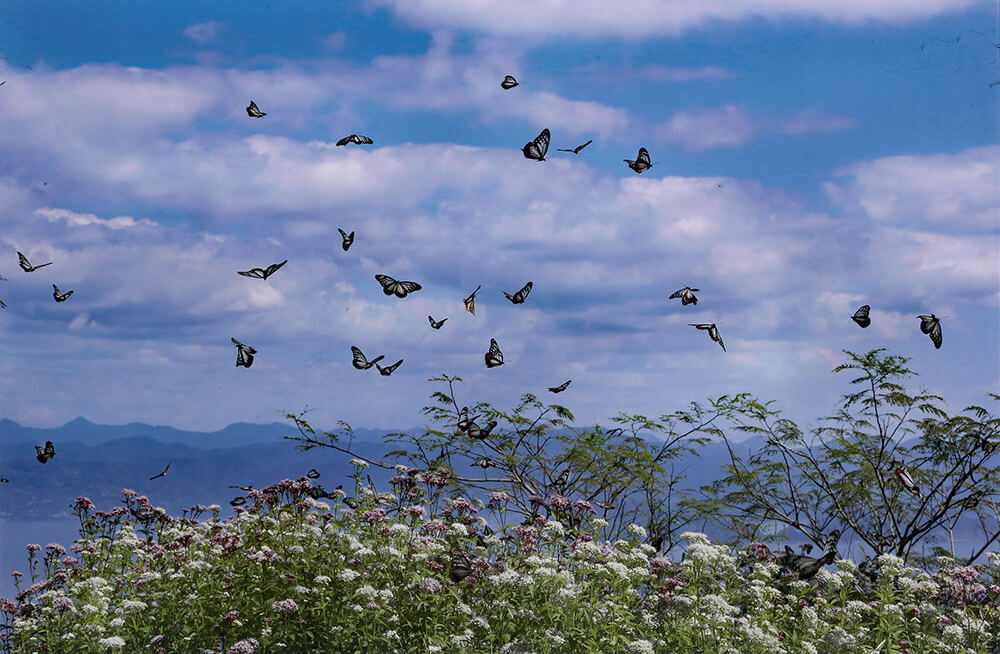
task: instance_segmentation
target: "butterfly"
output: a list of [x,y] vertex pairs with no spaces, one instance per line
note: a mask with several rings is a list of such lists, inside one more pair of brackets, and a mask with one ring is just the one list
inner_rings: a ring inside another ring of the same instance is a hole
[[675,299],[680,298],[682,301],[682,306],[686,306],[689,304],[693,304],[697,305],[699,299],[693,294],[701,289],[685,287],[673,293],[668,299]]
[[451,558],[450,577],[454,583],[458,583],[472,574],[471,562],[465,553],[457,553]]
[[709,335],[712,340],[719,343],[723,350],[726,351],[725,346],[717,328],[715,322],[710,324],[689,324],[690,326],[694,326],[698,329],[703,330],[708,330]]
[[483,456],[474,461],[472,465],[480,467],[485,470],[491,467],[498,467],[495,461],[489,457]]
[[353,354],[353,359],[352,363],[355,368],[359,370],[366,370],[377,364],[377,362],[383,359],[385,355],[381,355],[370,361],[368,361],[363,353],[355,346],[351,346],[351,350]]
[[243,344],[231,337],[231,341],[235,344],[238,349],[238,353],[236,367],[242,366],[247,368],[251,367],[254,359],[253,355],[257,353],[255,348]]
[[484,355],[485,363],[488,368],[496,367],[504,364],[503,355],[495,339],[491,338],[489,351]]
[[249,117],[254,118],[261,118],[267,115],[265,112],[261,112],[253,100],[252,99],[246,110]]
[[590,144],[593,140],[588,140],[585,144],[580,145],[573,149],[556,149],[559,151],[568,152],[572,152],[575,154],[579,154],[579,152]]
[[236,497],[230,501],[231,506],[235,507],[247,504],[246,503],[246,499],[241,496]]
[[461,431],[467,431],[476,418],[470,420],[468,416],[469,410],[467,406],[461,409],[456,426]]
[[0,302],[0,308],[6,308],[7,306],[1,299]]
[[408,293],[418,291],[422,288],[419,284],[411,281],[398,281],[386,275],[376,274],[375,278],[382,286],[384,295],[395,295],[401,299],[406,297]]
[[17,253],[19,260],[19,264],[24,272],[29,273],[34,271],[38,269],[52,264],[53,262],[42,264],[36,266],[32,266],[26,257],[22,253],[18,251]]
[[357,509],[359,505],[355,498],[350,498],[346,497],[342,499],[346,505],[352,509]]
[[326,499],[336,499],[336,496],[332,496],[322,485],[318,484],[305,489],[306,494],[315,500]]
[[806,580],[815,576],[822,567],[833,562],[837,556],[836,545],[840,536],[840,530],[834,530],[827,539],[823,555],[819,558],[814,558],[801,554],[795,554],[791,547],[785,545],[785,553],[776,558],[777,562],[783,567],[798,575],[799,579]]
[[322,475],[315,468],[311,468],[306,474],[306,477],[310,479],[316,479],[320,477]]
[[907,471],[901,466],[897,466],[894,471],[897,478],[906,490],[918,497],[922,495],[919,488],[915,483]]
[[154,476],[149,479],[151,480],[155,480],[156,478],[165,477],[171,465],[171,461],[170,463],[169,461],[165,469],[161,472]]
[[463,300],[466,310],[471,313],[475,317],[475,296],[478,291],[482,287],[479,285],[475,291],[469,296]]
[[0,483],[9,483],[9,481],[8,479],[4,477],[0,477]]
[[266,279],[287,263],[287,259],[281,262],[269,265],[266,269],[258,268],[253,268],[247,271],[237,271],[237,274],[248,277],[267,280]]
[[511,75],[506,75],[500,86],[505,90],[509,90],[519,85],[515,78]]
[[648,152],[645,148],[640,147],[636,160],[631,160],[625,159],[624,162],[627,163],[629,168],[640,174],[652,166]]
[[565,488],[567,484],[569,479],[570,469],[567,467],[554,481],[554,485],[559,488]]
[[942,333],[939,320],[933,313],[929,316],[925,315],[916,316],[921,320],[920,328],[922,333],[928,334],[936,349],[940,349],[942,342]]
[[612,510],[616,507],[612,503],[601,501],[594,500],[594,504],[605,510]]
[[54,444],[50,441],[46,441],[44,448],[40,446],[35,446],[37,459],[40,463],[44,464],[54,457],[55,453]]
[[568,380],[561,385],[554,387],[549,387],[548,390],[554,393],[559,393],[565,390],[570,384],[572,380]]
[[440,329],[443,325],[447,318],[443,319],[439,321],[435,321],[429,314],[428,318],[430,325],[435,329]]
[[862,306],[853,314],[852,319],[862,328],[866,328],[872,323],[869,316],[870,306],[866,304]]
[[336,143],[337,146],[345,146],[349,143],[352,143],[360,145],[367,144],[373,144],[373,140],[368,137],[356,134],[352,134],[343,138]]
[[337,228],[342,237],[343,242],[341,246],[346,253],[354,241],[355,234],[353,230],[349,235],[342,230],[343,229]]
[[61,293],[57,286],[53,283],[53,296],[56,302],[63,302],[67,300],[75,291],[71,290],[65,293]]
[[485,427],[480,427],[473,421],[470,422],[467,431],[467,435],[471,438],[479,440],[487,438],[491,433],[493,428],[495,428],[497,424],[497,420],[492,420],[487,423]]
[[376,363],[375,365],[379,372],[384,376],[389,376],[400,366],[404,359],[401,359],[394,364],[383,368]]
[[524,156],[529,159],[533,159],[539,161],[544,161],[549,144],[550,138],[550,132],[546,127],[534,140],[525,144],[522,149]]
[[505,297],[514,304],[518,304],[523,303],[532,289],[533,284],[530,280],[518,291],[513,295],[504,292]]

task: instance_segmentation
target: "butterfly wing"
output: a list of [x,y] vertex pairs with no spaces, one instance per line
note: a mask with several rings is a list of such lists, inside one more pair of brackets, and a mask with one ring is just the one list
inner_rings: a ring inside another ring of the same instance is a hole
[[549,387],[548,390],[554,393],[559,393],[567,389],[572,380],[568,380],[560,385],[556,387]]
[[383,368],[375,364],[381,374],[385,376],[389,376],[400,366],[404,359],[401,359],[394,364]]
[[479,285],[475,291],[469,296],[463,300],[466,310],[471,313],[475,317],[475,296],[478,291],[482,287]]
[[373,144],[373,140],[371,138],[361,135],[353,135],[352,141],[357,144]]
[[279,263],[271,264],[264,273],[263,278],[266,279],[273,274],[287,263],[287,259]]
[[266,271],[260,268],[252,268],[251,270],[245,271],[237,271],[237,274],[248,277],[253,278],[264,279],[265,277]]
[[683,295],[682,300],[682,306],[685,306],[689,304],[693,304],[697,305],[698,301],[696,297],[692,291],[697,289],[686,289]]
[[869,315],[870,306],[866,304],[860,307],[851,318],[862,328],[867,328],[871,323]]
[[18,251],[17,253],[20,267],[26,272],[31,272],[33,269],[28,259],[22,253]]
[[514,303],[523,303],[526,298],[532,289],[533,285],[532,281],[530,281],[516,293],[514,297]]
[[534,142],[540,154],[540,159],[544,160],[550,141],[550,133],[548,128],[544,128],[540,134],[536,138]]
[[491,338],[489,351],[485,355],[485,363],[488,368],[490,368],[503,365],[503,355],[495,339]]
[[353,361],[352,363],[355,368],[361,370],[365,370],[371,367],[371,365],[359,348],[355,346],[351,346],[351,350],[353,355]]
[[578,154],[579,152],[590,144],[592,143],[592,139],[590,140],[589,140],[585,143],[581,145],[577,146],[577,148],[575,148],[574,152]]
[[688,290],[686,287],[677,291],[670,295],[668,299],[673,299],[682,298]]
[[376,274],[375,277],[378,282],[382,285],[384,294],[388,295],[392,295],[396,292],[397,284],[396,280],[386,275]]
[[418,283],[410,281],[401,281],[396,283],[395,294],[398,298],[405,298],[408,293],[419,291],[422,287]]
[[349,143],[352,142],[352,137],[355,135],[350,135],[339,140],[336,144],[336,146],[345,146]]
[[637,158],[636,163],[641,166],[643,170],[647,169],[652,166],[650,159],[648,151],[644,147],[640,147]]
[[940,349],[942,342],[942,332],[939,319],[935,319],[929,330],[929,335],[936,349]]

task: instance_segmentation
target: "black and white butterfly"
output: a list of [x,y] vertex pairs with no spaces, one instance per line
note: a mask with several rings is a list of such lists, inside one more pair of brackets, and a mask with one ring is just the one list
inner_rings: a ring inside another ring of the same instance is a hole
[[355,234],[353,230],[349,235],[339,227],[338,230],[342,237],[342,249],[346,252],[354,242]]
[[42,464],[46,463],[55,456],[54,444],[50,441],[46,441],[44,448],[40,446],[35,446],[37,460]]
[[53,283],[53,296],[56,302],[63,302],[67,300],[74,292],[73,290],[68,291],[65,293],[60,292],[59,288]]
[[235,338],[231,337],[231,340],[238,349],[236,367],[240,367],[240,366],[248,368],[253,364],[254,356],[257,352],[255,348],[246,345],[239,342]]
[[862,328],[867,328],[872,323],[869,316],[870,306],[866,304],[861,306],[854,314],[851,318]]
[[560,489],[564,489],[568,483],[570,473],[570,469],[567,467],[554,481],[554,486]]
[[629,168],[640,174],[652,166],[650,160],[648,151],[644,147],[640,147],[636,160],[631,160],[625,159],[624,162],[627,163]]
[[265,280],[287,263],[287,259],[281,262],[269,265],[267,268],[253,268],[247,271],[237,271],[237,274],[252,278],[263,279]]
[[471,438],[479,440],[487,438],[491,433],[493,428],[495,428],[498,424],[496,420],[490,420],[485,427],[480,427],[473,421],[471,421],[466,430],[467,435]]
[[246,109],[248,116],[252,118],[261,118],[267,115],[265,112],[261,112],[255,102],[251,100],[249,104]]
[[559,393],[567,389],[571,382],[571,380],[567,380],[567,381],[560,385],[555,387],[549,387],[548,390],[553,393]]
[[516,79],[511,75],[506,75],[500,86],[505,90],[509,90],[519,85]]
[[386,367],[382,367],[375,363],[376,368],[377,368],[381,375],[386,376],[390,375],[400,366],[404,359],[401,359],[394,364]]
[[682,301],[682,306],[686,306],[689,304],[693,304],[697,305],[699,299],[693,294],[701,289],[685,287],[671,294],[668,299],[675,299],[680,298]]
[[483,468],[484,470],[493,467],[497,467],[497,463],[489,457],[483,456],[474,461],[472,465]]
[[17,253],[19,260],[19,264],[24,272],[29,273],[34,271],[38,269],[52,264],[54,262],[49,262],[35,266],[32,266],[29,261],[22,253],[18,251]]
[[921,320],[920,328],[922,333],[928,334],[936,349],[940,349],[942,342],[942,332],[939,319],[933,313],[930,315],[920,315],[916,317]]
[[154,480],[161,477],[165,477],[171,465],[171,462],[168,462],[168,463],[164,470],[156,475],[150,478],[150,481]]
[[472,574],[471,562],[465,553],[457,553],[451,557],[450,574],[450,579],[457,584]]
[[530,280],[518,291],[512,295],[504,292],[505,297],[514,304],[518,304],[523,303],[532,289],[533,284]]
[[524,156],[529,159],[540,161],[544,161],[550,141],[550,132],[546,127],[534,140],[525,144],[522,149]]
[[463,300],[466,310],[471,313],[475,317],[475,296],[478,291],[481,287],[480,284],[474,292]]
[[712,341],[718,342],[724,351],[726,351],[724,343],[719,333],[715,323],[711,323],[709,324],[690,324],[688,325],[693,326],[700,330],[707,330]]
[[503,355],[495,339],[491,338],[489,351],[484,355],[485,363],[488,368],[496,367],[504,364]]
[[236,497],[230,501],[231,506],[235,507],[245,505],[247,500],[241,496],[238,497]]
[[378,361],[383,359],[385,355],[380,355],[369,362],[360,349],[355,346],[351,346],[353,357],[352,365],[359,370],[367,370],[376,365]]
[[373,140],[370,138],[362,135],[352,134],[343,138],[336,143],[336,146],[345,146],[349,143],[359,144],[357,145],[373,144]]
[[468,415],[470,409],[466,406],[461,409],[459,413],[458,420],[456,424],[459,431],[467,431],[477,417],[470,419]]
[[321,473],[317,470],[315,468],[311,468],[306,474],[305,476],[310,479],[316,479],[320,477]]
[[395,295],[401,299],[406,297],[408,293],[419,291],[422,287],[417,283],[410,281],[398,281],[386,275],[376,274],[375,278],[382,286],[384,295]]
[[585,143],[573,149],[557,149],[557,151],[568,152],[572,152],[575,154],[579,154],[579,152],[590,144],[593,140],[589,140]]
[[6,308],[7,306],[1,299],[0,302],[0,308]]
[[257,489],[255,487],[247,485],[230,485],[229,488],[234,488],[239,489],[245,492],[249,492]]
[[785,545],[785,553],[775,558],[782,567],[797,574],[800,580],[807,580],[815,576],[823,566],[833,563],[837,555],[836,546],[840,536],[840,530],[833,530],[826,541],[823,555],[818,558],[809,557],[804,554],[796,554],[789,545]]
[[0,483],[9,483],[9,481],[8,479],[4,477],[0,477]]
[[435,321],[432,316],[428,315],[428,319],[431,327],[438,330],[442,327],[444,323],[448,318],[443,319],[439,321]]

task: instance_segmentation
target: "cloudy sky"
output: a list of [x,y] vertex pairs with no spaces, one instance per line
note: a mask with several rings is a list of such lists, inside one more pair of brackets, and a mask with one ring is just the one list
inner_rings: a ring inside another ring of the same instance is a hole
[[[129,0],[74,4],[39,0],[9,5],[0,32],[0,273],[0,414],[27,425],[56,426],[81,415],[101,423],[143,422],[210,431],[236,421],[271,422],[309,405],[314,424],[394,429],[426,425],[421,409],[440,386],[426,380],[443,372],[461,376],[458,401],[510,408],[524,391],[566,405],[583,425],[623,412],[657,416],[724,393],[751,392],[807,426],[831,412],[851,377],[830,372],[852,352],[887,347],[922,375],[913,383],[944,395],[954,413],[1000,389],[1000,261],[997,6],[975,0],[709,0],[633,0],[609,12],[605,0],[376,0],[336,3],[135,3]],[[389,377],[352,368],[350,346],[403,365]],[[384,296],[374,274],[419,282],[424,288],[404,299]],[[519,149],[546,127],[553,137],[546,162],[529,161]],[[936,351],[915,315],[942,315],[943,347]],[[252,369],[238,368],[231,336],[258,349]],[[235,274],[286,259],[289,263],[265,282]],[[506,364],[487,370],[483,357],[493,336],[501,346]],[[685,284],[701,289],[697,307],[666,298]],[[688,324],[716,321],[728,352]],[[640,176],[625,167],[643,145],[654,165]],[[861,304],[871,304],[872,326],[862,331],[850,318]],[[16,251],[51,265],[26,275],[18,266]],[[374,138],[374,146],[334,146],[351,132]],[[504,299],[530,279],[535,287],[522,306]],[[337,227],[357,233],[351,251],[344,253]],[[461,301],[480,284],[475,318]],[[252,98],[268,116],[252,120],[244,110]],[[559,397],[544,390],[568,379],[574,383]],[[449,319],[440,331],[430,329],[426,315]],[[507,92],[498,85],[506,73],[521,83]],[[556,152],[594,139],[579,155]],[[51,284],[74,296],[54,303]]]

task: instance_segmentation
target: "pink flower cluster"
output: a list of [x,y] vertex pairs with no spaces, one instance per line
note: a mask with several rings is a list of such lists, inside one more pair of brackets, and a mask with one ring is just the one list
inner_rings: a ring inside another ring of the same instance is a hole
[[283,600],[277,601],[270,606],[272,610],[282,615],[289,615],[297,611],[298,607],[294,600],[290,599]]
[[253,638],[242,640],[233,644],[227,652],[227,654],[253,654],[259,646],[259,641]]

